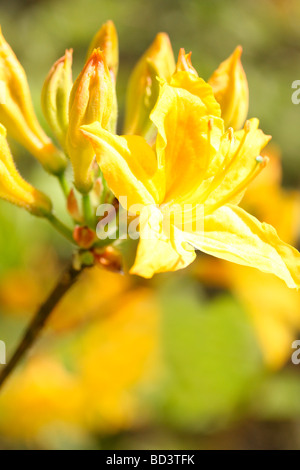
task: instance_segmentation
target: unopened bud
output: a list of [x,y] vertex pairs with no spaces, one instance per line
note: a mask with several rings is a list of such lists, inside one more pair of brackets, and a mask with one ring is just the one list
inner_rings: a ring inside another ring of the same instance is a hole
[[73,237],[78,246],[84,249],[88,249],[93,245],[96,240],[96,233],[88,227],[78,226],[74,229],[73,233]]
[[117,76],[118,68],[119,56],[118,37],[116,29],[114,23],[111,21],[107,21],[100,29],[96,34],[93,39],[91,43],[88,51],[87,58],[88,59],[92,53],[94,49],[100,48],[104,55],[107,65],[112,77],[114,84]]
[[99,49],[95,49],[73,86],[71,93],[69,107],[69,127],[67,137],[67,145],[68,151],[73,167],[75,185],[79,191],[84,194],[89,192],[93,186],[93,181],[92,164],[94,159],[95,153],[92,146],[80,130],[81,126],[98,121],[105,130],[108,127],[113,107],[114,97],[113,85],[107,65],[103,54]]
[[65,148],[66,141],[65,143],[69,120],[69,99],[72,86],[72,50],[66,50],[65,55],[56,62],[51,69],[44,83],[42,91],[41,101],[43,112],[47,121],[53,132],[63,148]]

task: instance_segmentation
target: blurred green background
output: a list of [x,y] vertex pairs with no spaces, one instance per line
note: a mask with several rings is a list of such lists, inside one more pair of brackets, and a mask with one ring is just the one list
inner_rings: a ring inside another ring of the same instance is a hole
[[[45,391],[38,371],[44,368],[30,356],[33,370],[26,379],[26,363],[0,402],[0,448],[194,449],[199,448],[300,448],[300,366],[292,365],[288,351],[284,362],[272,370],[266,364],[250,315],[232,289],[203,286],[192,267],[184,272],[158,276],[151,282],[133,279],[125,289],[144,298],[137,305],[137,319],[125,316],[115,343],[112,341],[114,313],[123,309],[114,303],[120,294],[117,289],[103,304],[100,297],[112,289],[107,283],[120,283],[117,277],[105,279],[105,272],[100,275],[99,290],[91,291],[87,308],[83,285],[77,300],[87,312],[87,317],[73,323],[70,302],[59,314],[70,317],[70,325],[49,331],[35,349],[37,355],[58,364],[59,373],[53,368],[53,383]],[[169,33],[176,57],[181,46],[193,52],[193,64],[203,78],[208,79],[220,62],[229,56],[238,43],[243,46],[243,62],[250,88],[250,117],[258,116],[263,129],[281,149],[285,188],[298,188],[300,176],[300,140],[299,136],[300,106],[291,104],[292,82],[300,77],[300,3],[296,0],[229,0],[153,0],[149,2],[138,0],[1,0],[0,5],[0,21],[3,33],[26,70],[37,114],[42,124],[47,128],[39,103],[42,84],[52,64],[71,46],[74,50],[74,79],[81,69],[89,42],[102,23],[111,18],[116,23],[120,44],[120,66],[117,87],[120,121],[123,117],[126,85],[132,67],[160,30]],[[6,341],[9,355],[35,307],[52,285],[64,259],[70,255],[70,247],[44,223],[0,201],[0,339]],[[38,165],[15,142],[10,143],[20,170],[25,177],[53,197],[58,213],[63,212],[60,190],[54,178],[44,174]],[[84,381],[86,364],[80,362],[86,351],[89,335],[93,337],[95,348],[103,342],[107,347],[106,353],[98,354],[108,364],[94,362],[95,374],[90,381]],[[117,395],[109,380],[102,382],[102,375],[110,367],[116,377],[125,375]],[[155,302],[156,327],[147,323],[142,313]],[[68,396],[74,396],[78,392],[80,406],[66,414]],[[129,380],[126,376],[144,354],[136,376]],[[43,417],[50,402],[53,407],[52,416]],[[131,345],[125,341],[132,333],[137,340]],[[143,335],[151,340],[145,354]],[[297,339],[297,326],[293,325],[293,337]],[[266,305],[262,302],[260,308],[263,317]],[[60,385],[67,383],[62,395]],[[99,336],[94,338],[93,327]],[[126,348],[137,348],[129,353]]]

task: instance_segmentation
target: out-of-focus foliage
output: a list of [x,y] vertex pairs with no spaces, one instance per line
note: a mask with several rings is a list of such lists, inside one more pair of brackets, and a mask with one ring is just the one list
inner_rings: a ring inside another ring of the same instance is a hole
[[[210,260],[200,257],[196,265],[182,273],[157,276],[150,282],[108,273],[97,268],[87,272],[54,312],[46,332],[0,396],[0,447],[7,448],[223,448],[287,448],[300,445],[299,427],[300,417],[299,396],[300,384],[298,367],[290,364],[290,342],[297,337],[300,323],[297,294],[251,270],[243,273],[243,268],[229,267],[218,261],[217,270]],[[239,43],[243,46],[243,62],[250,88],[250,116],[259,116],[263,127],[281,149],[285,186],[297,186],[300,174],[299,154],[300,146],[299,132],[300,108],[291,103],[292,81],[299,79],[300,49],[300,6],[297,0],[233,1],[205,0],[171,0],[144,2],[136,0],[35,0],[13,1],[0,3],[0,19],[4,33],[27,72],[38,117],[46,127],[39,103],[42,84],[52,64],[70,47],[74,48],[74,77],[78,74],[84,60],[89,42],[104,21],[111,18],[117,26],[120,42],[120,66],[117,92],[122,116],[125,102],[125,91],[130,70],[159,31],[166,31],[170,36],[176,56],[180,47],[193,51],[193,64],[205,80]],[[0,339],[5,341],[10,355],[31,315],[52,287],[64,261],[70,254],[68,245],[43,222],[0,202]],[[62,201],[56,180],[45,177],[37,164],[15,144],[10,142],[20,170],[38,188],[51,195],[59,214]],[[245,202],[257,208],[257,217],[273,223],[278,213],[287,215],[288,194],[273,189],[272,193],[257,187]],[[281,223],[280,235],[287,241],[297,220],[296,214]]]

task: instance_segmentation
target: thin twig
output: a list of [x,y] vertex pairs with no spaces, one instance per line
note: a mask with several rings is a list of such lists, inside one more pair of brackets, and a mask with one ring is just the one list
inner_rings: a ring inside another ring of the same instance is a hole
[[64,271],[58,283],[47,299],[42,305],[27,328],[24,335],[16,349],[12,357],[0,374],[0,389],[6,380],[15,369],[26,353],[34,343],[45,325],[45,323],[56,306],[65,294],[73,285],[76,281],[81,271],[75,270],[71,264]]

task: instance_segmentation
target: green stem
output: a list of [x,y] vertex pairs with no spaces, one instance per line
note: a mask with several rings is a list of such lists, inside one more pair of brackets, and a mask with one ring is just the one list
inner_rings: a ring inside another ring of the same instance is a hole
[[70,191],[70,189],[68,183],[66,179],[65,172],[61,173],[58,176],[58,180],[62,189],[63,192],[66,198],[68,198]]
[[86,223],[89,227],[94,229],[94,218],[93,211],[89,194],[84,194],[82,197],[82,205],[84,218]]
[[105,203],[106,197],[108,191],[108,187],[105,179],[102,173],[102,171],[100,176],[102,181],[103,188],[100,200],[100,205]]
[[74,238],[73,237],[72,230],[70,229],[66,226],[53,214],[49,214],[48,216],[47,214],[47,219],[55,229],[69,241],[73,244],[75,244]]

